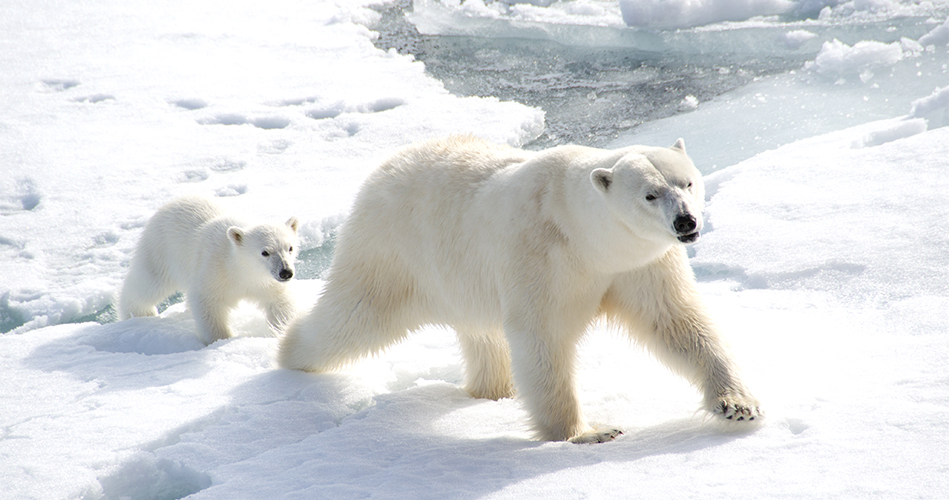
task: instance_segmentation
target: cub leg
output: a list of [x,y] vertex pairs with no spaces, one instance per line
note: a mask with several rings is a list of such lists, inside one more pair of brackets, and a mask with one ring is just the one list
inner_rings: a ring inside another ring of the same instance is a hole
[[197,325],[198,332],[205,344],[209,345],[215,341],[229,338],[233,336],[228,323],[230,308],[233,304],[228,304],[218,298],[203,293],[198,289],[192,289],[187,294],[187,302]]
[[630,335],[645,346],[665,365],[686,378],[703,393],[705,409],[725,419],[738,421],[753,420],[762,414],[759,404],[741,380],[727,345],[708,316],[699,296],[684,247],[675,247],[655,263],[617,278],[603,300],[602,308],[611,320],[625,326]]
[[278,285],[277,289],[273,291],[271,296],[263,304],[265,309],[269,326],[274,334],[278,334],[283,332],[294,317],[296,312],[296,305],[286,287]]
[[497,330],[488,332],[463,330],[459,329],[458,336],[465,361],[465,389],[475,398],[499,399],[513,397],[514,389],[511,373],[511,361],[510,350],[502,331]]

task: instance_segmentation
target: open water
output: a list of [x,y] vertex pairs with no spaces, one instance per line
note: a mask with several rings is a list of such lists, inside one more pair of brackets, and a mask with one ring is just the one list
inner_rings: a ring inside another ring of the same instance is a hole
[[400,53],[413,55],[425,64],[427,72],[444,83],[447,90],[461,96],[491,96],[541,108],[546,112],[546,132],[526,147],[530,149],[540,149],[567,143],[601,147],[641,124],[691,110],[689,102],[704,102],[767,74],[787,71],[802,64],[800,57],[768,54],[701,56],[668,52],[649,52],[623,47],[589,47],[565,45],[553,41],[532,39],[421,35],[403,14],[412,8],[412,0],[400,0],[393,4],[376,7],[382,18],[373,29],[380,33],[375,46],[385,50],[394,48]]

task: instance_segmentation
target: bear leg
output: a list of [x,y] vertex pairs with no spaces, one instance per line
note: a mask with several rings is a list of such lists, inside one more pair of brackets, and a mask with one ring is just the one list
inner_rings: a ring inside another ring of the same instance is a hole
[[611,320],[625,327],[630,336],[649,349],[658,360],[687,379],[704,394],[704,409],[726,420],[739,421],[751,421],[762,415],[759,404],[741,380],[727,344],[707,314],[700,297],[684,250],[676,247],[655,263],[617,278],[605,297],[601,307]]
[[576,343],[549,341],[538,332],[509,330],[508,337],[511,347],[512,367],[518,396],[525,404],[535,431],[540,439],[554,441],[578,439],[594,430],[585,422],[576,392],[573,378]]
[[404,339],[410,331],[421,325],[417,319],[418,311],[409,286],[400,287],[397,280],[386,280],[386,273],[377,273],[381,277],[368,284],[362,285],[363,276],[375,276],[371,270],[364,271],[359,268],[332,274],[320,299],[307,314],[298,317],[289,325],[280,341],[278,362],[281,367],[320,373],[334,370],[359,359],[376,353],[389,346]]
[[511,366],[510,349],[501,331],[483,332],[473,332],[465,330],[457,329],[462,351],[465,361],[465,389],[475,398],[497,399],[513,397],[514,389],[511,373]]
[[118,313],[120,321],[134,317],[158,316],[158,311],[156,306],[164,299],[176,291],[174,286],[159,277],[136,260],[133,260],[119,296]]

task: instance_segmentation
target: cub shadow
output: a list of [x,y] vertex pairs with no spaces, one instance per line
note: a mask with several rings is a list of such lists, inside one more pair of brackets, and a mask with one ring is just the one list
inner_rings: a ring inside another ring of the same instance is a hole
[[78,326],[75,332],[40,345],[24,359],[24,365],[46,372],[67,372],[82,381],[96,381],[100,391],[134,390],[143,388],[169,385],[182,380],[199,378],[212,369],[205,359],[209,354],[202,341],[196,336],[194,322],[189,312],[180,312],[161,317],[134,318],[113,323]]

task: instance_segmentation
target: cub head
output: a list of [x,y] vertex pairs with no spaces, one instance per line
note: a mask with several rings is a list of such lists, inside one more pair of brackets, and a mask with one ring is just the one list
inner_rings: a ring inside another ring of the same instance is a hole
[[596,189],[604,196],[610,209],[635,234],[646,239],[690,244],[698,240],[703,224],[702,215],[705,193],[701,175],[685,152],[684,140],[680,139],[670,148],[634,147],[609,168],[599,168],[591,171],[591,181]]
[[292,216],[284,225],[263,224],[247,228],[233,226],[228,229],[227,234],[229,239],[242,257],[242,261],[253,270],[258,270],[262,274],[267,273],[274,279],[280,282],[290,281],[294,274],[294,261],[298,251],[298,220]]

